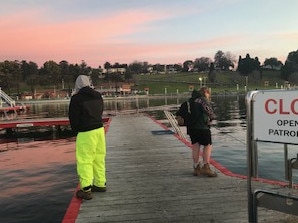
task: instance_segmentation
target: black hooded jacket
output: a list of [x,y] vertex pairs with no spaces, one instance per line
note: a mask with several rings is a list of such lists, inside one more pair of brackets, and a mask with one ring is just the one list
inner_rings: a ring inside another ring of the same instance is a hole
[[101,94],[97,91],[88,86],[87,86],[80,89],[78,93],[72,96],[69,107],[69,116],[70,124],[72,129],[75,133],[88,131],[103,127],[102,115],[103,113],[103,100]]

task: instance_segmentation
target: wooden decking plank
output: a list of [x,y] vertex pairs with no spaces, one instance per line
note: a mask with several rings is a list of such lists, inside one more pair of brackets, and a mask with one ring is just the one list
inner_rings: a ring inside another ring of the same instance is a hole
[[[113,117],[107,135],[107,185],[108,191],[104,193],[93,193],[93,199],[82,203],[75,223],[98,222],[185,222],[243,223],[248,222],[247,197],[247,185],[245,179],[228,176],[219,172],[219,176],[214,178],[192,176],[192,166],[191,151],[186,145],[171,134],[155,135],[151,132],[164,130],[161,126],[155,123],[150,117],[139,115]],[[295,219],[289,222],[295,222],[298,218],[281,213],[259,208],[259,222],[285,222],[289,219]],[[259,181],[255,184],[263,185]]]

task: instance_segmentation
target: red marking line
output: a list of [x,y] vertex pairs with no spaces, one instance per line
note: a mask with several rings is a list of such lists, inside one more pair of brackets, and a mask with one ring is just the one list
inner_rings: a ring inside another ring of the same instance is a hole
[[[4,129],[11,128],[31,127],[36,126],[55,126],[70,125],[69,120],[66,116],[65,118],[51,118],[35,119],[17,120],[4,121],[0,123],[0,128]],[[109,121],[109,118],[103,118],[103,122],[105,123]]]

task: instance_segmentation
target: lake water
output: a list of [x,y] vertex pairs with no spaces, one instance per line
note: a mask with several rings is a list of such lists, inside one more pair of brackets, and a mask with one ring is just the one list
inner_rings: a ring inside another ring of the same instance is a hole
[[[3,141],[0,145],[1,180],[0,209],[1,222],[12,223],[23,222],[38,223],[42,222],[46,223],[61,222],[78,183],[75,166],[75,148],[66,148],[62,146],[74,142],[74,137],[51,140],[44,140],[27,137],[15,140]],[[246,175],[246,108],[244,95],[228,95],[224,96],[213,96],[212,100],[217,117],[212,126],[213,144],[213,151],[212,158],[231,171],[235,173]],[[163,111],[166,108],[174,113],[178,107],[188,97],[168,97],[164,96],[157,98],[144,98],[140,97],[129,99],[105,99],[105,117],[133,112],[145,112],[167,124]],[[259,157],[259,176],[267,179],[285,181],[284,162],[284,148],[282,144],[266,143],[258,143]],[[22,115],[30,117],[66,117],[68,112],[68,101],[30,104],[30,112]],[[288,146],[289,158],[295,158],[298,154],[297,146]],[[294,182],[298,181],[297,173],[295,174]],[[50,135],[43,138],[51,139]]]

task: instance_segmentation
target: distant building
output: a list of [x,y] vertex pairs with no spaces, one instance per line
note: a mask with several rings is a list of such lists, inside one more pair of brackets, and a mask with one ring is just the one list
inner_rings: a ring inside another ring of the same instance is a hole
[[109,68],[107,69],[102,69],[102,73],[117,73],[124,74],[126,72],[126,68]]
[[131,94],[131,84],[122,84],[119,90],[121,94],[122,92],[123,96],[125,94]]
[[270,65],[265,65],[267,66],[263,65],[262,68],[263,69],[274,70],[278,71],[281,70],[282,66],[282,64],[278,65],[274,65],[272,66]]
[[123,95],[130,94],[132,93],[132,89],[130,88],[135,84],[131,84],[123,83],[125,84],[121,84],[119,87],[117,86],[103,87],[103,86],[99,89],[95,89],[98,91],[103,95],[109,96],[118,94]]

